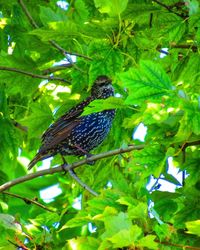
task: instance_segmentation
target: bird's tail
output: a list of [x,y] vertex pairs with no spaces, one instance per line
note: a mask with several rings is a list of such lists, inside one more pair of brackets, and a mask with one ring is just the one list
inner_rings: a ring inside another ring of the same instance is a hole
[[28,166],[28,170],[29,170],[39,161],[43,160],[52,156],[52,154],[43,154],[40,152],[38,152],[35,156],[30,162]]

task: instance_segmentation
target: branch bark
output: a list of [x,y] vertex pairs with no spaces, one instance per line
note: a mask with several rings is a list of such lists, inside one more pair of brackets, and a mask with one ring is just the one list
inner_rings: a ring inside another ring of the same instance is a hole
[[57,167],[43,170],[33,173],[23,176],[7,182],[0,186],[0,193],[16,185],[38,177],[41,176],[53,174],[64,171],[63,170],[63,168],[66,172],[73,169],[74,169],[87,163],[90,162],[109,157],[116,155],[121,154],[135,150],[140,150],[144,148],[144,145],[132,145],[125,148],[121,148],[114,150],[95,155],[92,156],[77,162],[70,164],[63,164]]
[[3,66],[0,66],[0,70],[2,70],[14,72],[22,74],[29,76],[33,78],[37,78],[41,79],[52,80],[60,81],[70,83],[70,81],[64,79],[59,77],[47,76],[35,74],[31,72],[25,71],[20,69]]
[[172,10],[173,6],[169,6],[157,0],[151,0],[154,2],[166,9],[171,13],[172,13],[184,19],[188,18],[188,16],[186,15],[181,14]]
[[33,204],[43,209],[48,211],[49,212],[58,213],[58,211],[56,210],[51,209],[38,202],[35,200],[20,196],[20,195],[12,193],[5,191],[1,192],[6,195],[10,195],[9,196],[17,198],[22,200],[27,204]]
[[[49,40],[49,43],[63,54],[65,55],[66,54],[73,55],[84,58],[88,60],[92,60],[93,59],[89,57],[78,53],[75,53],[67,51],[59,45],[54,41],[53,40]],[[28,19],[33,28],[38,29],[39,27],[31,15],[29,11],[23,1],[24,0],[18,0],[19,5],[20,5]]]
[[181,249],[181,248],[184,249],[196,250],[200,250],[200,248],[198,247],[194,247],[186,245],[187,246],[178,244],[167,242],[161,242],[157,240],[154,241],[158,243],[159,243],[159,244],[168,246],[177,247]]

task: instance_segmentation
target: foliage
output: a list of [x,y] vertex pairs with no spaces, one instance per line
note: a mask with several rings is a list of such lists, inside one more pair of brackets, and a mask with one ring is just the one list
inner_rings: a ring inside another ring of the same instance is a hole
[[[200,84],[200,58],[199,54],[200,38],[200,7],[198,0],[167,0],[161,1],[139,0],[111,0],[107,1],[93,0],[60,1],[52,0],[30,1],[0,0],[0,136],[1,140],[0,155],[1,166],[0,175],[1,184],[27,174],[27,162],[32,159],[40,145],[40,137],[43,132],[54,120],[86,97],[96,77],[103,74],[112,78],[115,90],[119,97],[110,98],[104,102],[98,100],[84,110],[85,114],[108,108],[117,108],[117,113],[111,132],[102,145],[92,152],[95,154],[134,144],[144,144],[144,149],[96,161],[92,166],[85,165],[78,168],[76,172],[80,178],[100,195],[95,198],[71,179],[68,175],[56,174],[43,176],[15,185],[8,191],[20,197],[14,197],[6,193],[1,193],[0,208],[0,249],[16,249],[16,245],[22,249],[142,249],[200,249],[200,172],[199,168],[200,156],[200,98],[199,94]],[[61,193],[47,203],[41,196],[41,190],[52,193],[46,188],[58,185]],[[141,123],[148,127],[144,142],[133,138],[133,134],[137,127]],[[181,180],[168,172],[170,158],[186,179]],[[176,186],[175,192],[164,191],[160,190],[161,179]],[[62,163],[61,157],[56,156],[50,166]],[[75,209],[76,200],[81,200],[81,210]],[[66,159],[70,163],[79,160],[71,156]],[[72,55],[76,56],[76,61],[72,62]],[[150,181],[151,185],[150,190],[146,188]],[[59,4],[65,4],[65,8],[61,8]]]

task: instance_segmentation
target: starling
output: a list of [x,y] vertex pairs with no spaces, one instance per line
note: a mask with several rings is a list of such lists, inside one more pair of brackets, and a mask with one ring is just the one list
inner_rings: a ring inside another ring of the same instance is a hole
[[99,76],[94,83],[91,90],[91,95],[86,99],[71,109],[62,116],[50,126],[42,136],[42,144],[37,154],[29,164],[27,169],[31,169],[37,162],[45,159],[55,155],[59,153],[63,156],[64,155],[76,155],[78,156],[89,155],[89,152],[100,144],[101,144],[108,134],[112,124],[112,121],[115,115],[115,109],[101,111],[84,116],[80,116],[82,113],[85,107],[89,105],[92,100],[99,99],[105,99],[109,97],[114,95],[114,91],[111,80],[106,76]]

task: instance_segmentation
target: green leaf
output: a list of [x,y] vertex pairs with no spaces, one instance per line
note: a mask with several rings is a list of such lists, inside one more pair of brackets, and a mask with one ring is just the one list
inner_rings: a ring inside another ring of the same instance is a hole
[[89,15],[89,13],[85,3],[83,0],[76,0],[74,4],[74,8],[72,12],[74,19],[78,22],[76,23],[81,23],[81,24],[85,22],[87,19]]
[[197,54],[193,54],[188,58],[187,63],[183,69],[182,68],[182,73],[180,74],[179,81],[185,83],[183,84],[187,84],[192,81],[195,81],[195,85],[192,87],[196,87],[199,88],[198,80],[200,77],[200,73],[199,75],[200,69],[200,59],[198,55]]
[[156,224],[154,228],[155,231],[161,242],[163,240],[170,235],[170,226],[167,224]]
[[120,77],[122,81],[124,86],[129,88],[130,89],[130,93],[125,103],[130,104],[138,104],[147,100],[151,100],[157,98],[159,98],[165,95],[170,95],[172,87],[171,81],[170,80],[168,76],[160,66],[152,62],[148,61],[141,61],[139,69],[130,69],[130,70],[126,72],[121,74]]
[[136,17],[140,16],[149,15],[149,14],[160,10],[160,7],[156,6],[151,5],[153,4],[143,3],[135,3],[129,2],[126,9],[125,10],[122,14],[123,17],[127,19],[131,19],[131,20]]
[[[167,199],[163,200],[157,201],[155,205],[154,204],[154,209],[155,209],[161,217],[162,214],[162,219],[165,221],[169,221],[173,215],[177,210],[178,207],[176,202],[170,199]],[[169,209],[166,209],[166,207],[170,207],[170,211]]]
[[156,236],[154,235],[148,235],[146,236],[141,239],[140,238],[139,245],[142,247],[147,247],[149,249],[158,249],[158,244],[159,243],[155,242]]
[[96,112],[100,112],[104,110],[115,109],[124,108],[127,106],[123,106],[123,102],[122,98],[110,97],[110,98],[103,100],[95,100],[92,102],[91,102],[89,106],[85,108],[83,113],[82,116],[83,116]]
[[188,0],[187,3],[187,5],[186,5],[189,9],[189,15],[191,16],[197,14],[199,11],[199,2],[196,0]]
[[193,101],[195,102],[185,102],[183,103],[184,107],[184,114],[182,118],[179,122],[180,122],[180,126],[178,131],[176,135],[177,140],[187,140],[188,137],[193,133],[197,135],[199,135],[200,133],[200,112],[199,105],[197,102],[197,100]]
[[73,44],[73,38],[77,37],[78,33],[77,27],[76,24],[68,20],[69,21],[63,22],[53,22],[49,23],[49,29],[40,28],[30,31],[30,33],[28,34],[35,35],[43,41],[46,42],[48,42],[49,40],[64,41],[62,40],[69,41],[69,44]]
[[90,65],[90,83],[91,83],[100,75],[107,75],[112,77],[113,76],[122,69],[123,61],[123,56],[118,49],[113,48],[111,45],[104,41],[102,43],[96,42],[97,43],[92,43],[89,49],[89,54],[93,59]]
[[119,232],[124,229],[127,230],[125,229],[129,230],[130,229],[132,224],[130,219],[126,213],[120,212],[119,214],[115,215],[108,215],[106,211],[108,209],[106,209],[103,215],[105,215],[106,216],[101,219],[104,221],[105,227],[105,233],[101,236],[104,238],[111,237]]
[[49,22],[54,22],[63,21],[67,20],[67,18],[64,12],[64,10],[59,9],[58,8],[56,12],[54,11],[49,7],[40,6],[40,18],[44,26],[47,26]]
[[166,35],[167,33],[169,37],[169,41],[172,42],[179,42],[182,38],[185,32],[186,28],[185,22],[183,21],[178,21],[180,20],[176,21],[171,27],[170,25],[170,28],[166,30]]
[[147,204],[145,203],[140,202],[140,203],[136,205],[138,206],[129,206],[128,211],[129,217],[132,219],[145,219],[143,218],[147,217]]
[[10,229],[15,231],[17,232],[21,232],[22,230],[22,229],[19,223],[17,223],[14,217],[8,214],[0,214],[0,222],[1,226],[2,226],[6,229]]
[[143,173],[143,178],[146,177],[147,177],[153,174],[155,177],[159,177],[162,171],[163,171],[163,167],[165,166],[166,158],[164,152],[161,151],[161,149],[160,145],[154,145],[146,147],[144,149],[139,152],[140,151],[134,151],[133,156],[134,156],[133,159],[128,166],[130,166],[130,170],[132,167],[133,169],[137,167],[140,171],[140,169],[145,169],[145,171]]
[[187,233],[192,234],[199,236],[200,236],[200,220],[195,220],[197,221],[192,221],[186,222],[186,226],[188,230]]
[[92,218],[89,216],[83,216],[83,217],[79,215],[78,216],[73,218],[67,222],[67,224],[63,227],[65,228],[69,228],[78,227],[86,225],[90,222],[91,222]]
[[112,242],[114,248],[121,248],[129,246],[135,246],[138,240],[142,233],[142,229],[136,225],[132,225],[129,229],[125,229],[121,230],[110,238],[107,239]]
[[42,101],[39,103],[34,103],[31,105],[31,109],[32,111],[31,115],[22,120],[21,123],[27,126],[28,126],[29,138],[41,136],[41,135],[48,127],[52,121],[53,119],[52,112],[49,106],[46,101]]
[[108,1],[104,0],[94,0],[95,5],[98,10],[102,13],[106,13],[110,16],[117,16],[121,14],[126,8],[128,1],[128,0],[121,1],[119,0],[112,0]]
[[78,237],[75,239],[73,239],[69,240],[69,246],[73,246],[73,248],[68,248],[70,249],[74,249],[75,246],[77,248],[75,249],[84,250],[91,250],[98,249],[98,247],[100,243],[101,242],[97,239],[96,238],[87,236],[88,237]]

